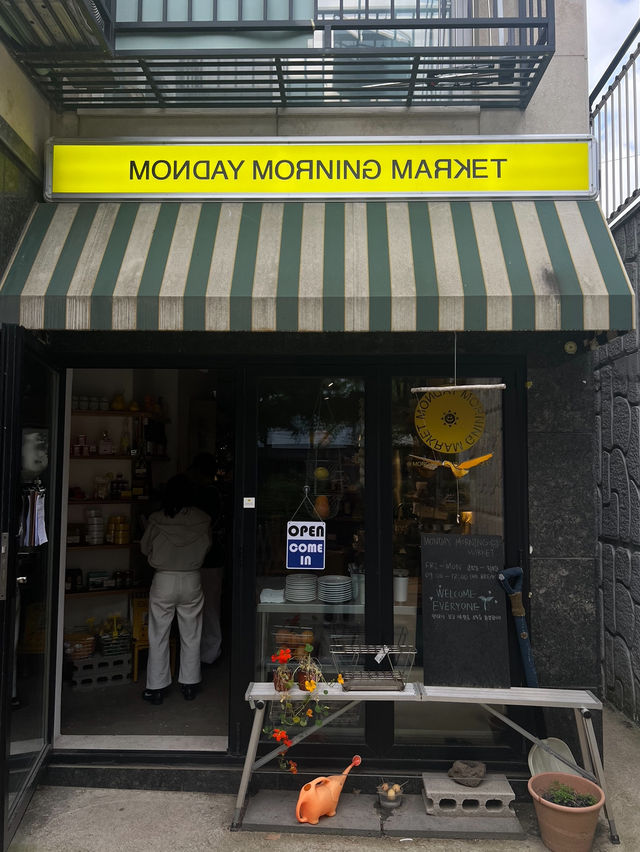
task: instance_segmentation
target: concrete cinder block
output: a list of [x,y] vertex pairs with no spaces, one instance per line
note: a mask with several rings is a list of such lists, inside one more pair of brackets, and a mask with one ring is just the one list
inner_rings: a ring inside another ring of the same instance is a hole
[[103,655],[96,654],[84,660],[74,662],[72,677],[72,686],[74,690],[84,690],[107,686],[111,686],[129,682],[131,678],[132,668],[132,654],[116,655]]
[[422,774],[425,805],[428,814],[446,817],[502,817],[514,815],[513,803],[515,799],[515,794],[505,775],[488,773],[479,787],[466,787],[457,783],[445,773],[429,772]]

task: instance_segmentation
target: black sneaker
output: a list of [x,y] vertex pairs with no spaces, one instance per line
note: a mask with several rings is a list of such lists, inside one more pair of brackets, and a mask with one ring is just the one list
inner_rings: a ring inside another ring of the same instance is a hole
[[163,690],[155,690],[145,689],[142,696],[144,700],[154,705],[161,705],[163,701]]
[[181,688],[185,700],[189,701],[195,699],[197,691],[197,687],[193,683],[188,685],[182,685]]

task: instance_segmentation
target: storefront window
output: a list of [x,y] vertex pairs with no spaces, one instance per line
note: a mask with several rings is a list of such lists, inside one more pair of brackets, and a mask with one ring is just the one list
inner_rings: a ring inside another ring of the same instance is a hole
[[[428,683],[424,665],[428,655],[447,656],[447,647],[426,647],[423,626],[422,566],[428,555],[430,536],[503,536],[502,397],[500,390],[471,388],[465,391],[464,385],[491,385],[501,381],[495,377],[478,377],[459,382],[460,390],[455,392],[411,391],[417,388],[436,388],[450,385],[450,378],[399,377],[392,380],[392,436],[394,623],[396,641],[416,646],[417,651],[411,679]],[[485,714],[478,708],[463,708],[459,705],[398,705],[395,714],[396,742],[429,743],[457,740],[488,742],[496,738]]]
[[[270,377],[261,379],[258,386],[258,461],[256,570],[257,576],[257,631],[256,680],[270,680],[277,665],[272,659],[282,647],[292,651],[290,670],[294,672],[309,645],[313,647],[312,656],[320,662],[327,681],[336,677],[332,647],[337,643],[363,639],[365,586],[364,567],[364,382],[358,377]],[[332,738],[362,733],[359,711],[350,718],[348,713],[326,729]],[[274,707],[274,724],[279,725],[278,706]]]

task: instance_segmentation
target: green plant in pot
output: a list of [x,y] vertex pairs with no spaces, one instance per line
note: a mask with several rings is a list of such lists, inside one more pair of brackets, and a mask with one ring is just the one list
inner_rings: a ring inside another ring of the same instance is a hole
[[304,646],[304,653],[300,656],[299,661],[294,671],[294,678],[297,682],[300,690],[309,692],[313,692],[318,684],[325,682],[321,664],[316,658],[312,657],[313,646],[307,642]]
[[[328,693],[329,682],[325,680],[320,662],[311,656],[314,647],[307,643],[298,658],[298,664],[294,667],[291,661],[293,656],[290,648],[279,648],[276,654],[272,655],[272,662],[279,664],[273,673],[274,687],[280,694],[280,723],[283,728],[274,728],[269,725],[263,728],[263,732],[277,741],[282,747],[279,758],[280,767],[297,774],[297,763],[286,758],[287,749],[293,744],[289,735],[291,727],[305,728],[310,725],[321,726],[330,709],[324,702]],[[296,681],[303,695],[297,692],[291,693]],[[338,673],[337,682],[344,683],[342,675]]]
[[548,772],[535,775],[529,779],[528,788],[533,801],[543,842],[552,852],[587,852],[591,850],[600,812],[605,800],[604,791],[595,783],[584,777],[560,772]]

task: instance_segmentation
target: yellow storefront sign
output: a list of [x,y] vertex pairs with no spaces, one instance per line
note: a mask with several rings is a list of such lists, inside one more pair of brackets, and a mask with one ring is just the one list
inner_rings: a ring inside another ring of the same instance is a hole
[[333,198],[445,197],[595,196],[593,140],[589,137],[521,137],[514,139],[472,137],[465,139],[306,140],[215,141],[187,141],[155,142],[132,140],[115,143],[50,140],[47,147],[45,195],[49,200],[93,198]]

